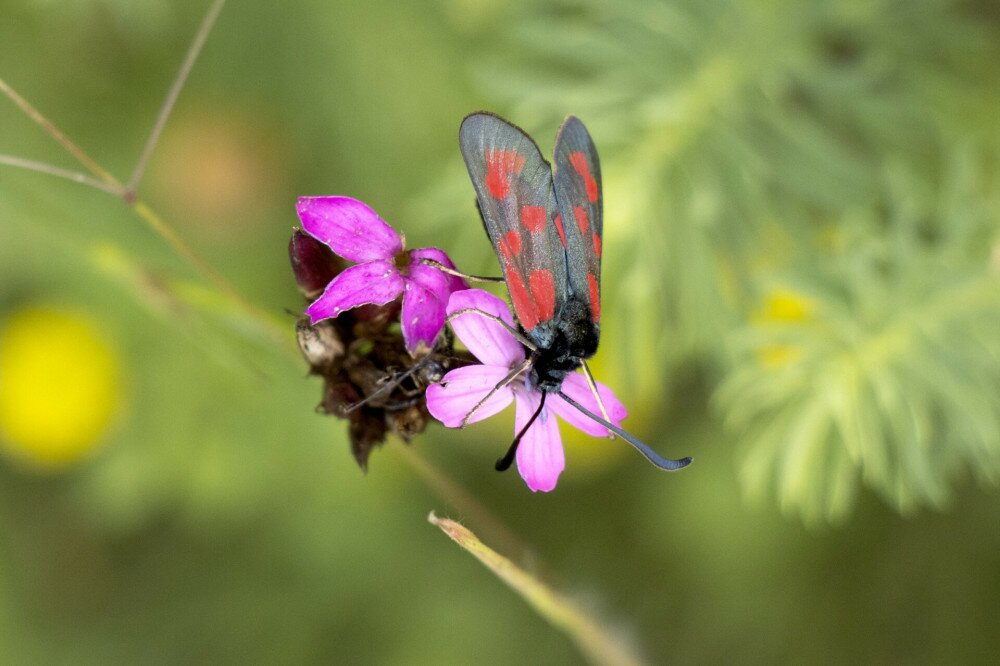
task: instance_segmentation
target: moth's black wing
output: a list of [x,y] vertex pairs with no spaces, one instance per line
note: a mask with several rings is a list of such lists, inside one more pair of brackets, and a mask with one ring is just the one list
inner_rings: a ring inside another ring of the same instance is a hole
[[556,225],[558,212],[551,168],[532,139],[518,127],[492,114],[475,112],[464,119],[460,131],[460,147],[477,194],[480,212],[502,268],[517,318],[529,336],[542,348],[549,348],[555,333],[554,322],[566,301],[568,290],[565,248]]
[[600,279],[603,221],[603,201],[600,163],[594,143],[582,122],[574,116],[569,116],[562,125],[557,136],[554,153],[555,168],[554,183],[558,207],[564,228],[568,261],[568,282],[572,293],[589,303],[593,322],[598,323],[600,319]]

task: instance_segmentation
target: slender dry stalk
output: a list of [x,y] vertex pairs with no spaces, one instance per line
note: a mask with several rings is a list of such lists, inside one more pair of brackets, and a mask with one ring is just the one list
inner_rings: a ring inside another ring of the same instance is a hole
[[554,626],[569,635],[584,656],[592,663],[610,666],[636,666],[642,662],[627,643],[608,629],[604,623],[569,598],[483,543],[471,530],[452,520],[438,517],[432,512],[428,518],[429,522],[441,529],[447,536],[475,557],[519,595],[541,616]]
[[189,48],[181,67],[170,88],[153,127],[148,137],[141,154],[134,168],[126,189],[128,193],[134,196],[145,170],[148,161],[151,156],[182,89],[225,3],[225,0],[215,0],[204,17],[197,33]]

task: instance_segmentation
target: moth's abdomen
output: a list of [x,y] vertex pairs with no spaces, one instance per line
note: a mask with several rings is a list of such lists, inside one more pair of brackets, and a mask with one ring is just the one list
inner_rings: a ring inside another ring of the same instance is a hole
[[580,367],[581,363],[596,353],[599,341],[599,328],[594,322],[588,303],[576,297],[571,297],[557,320],[558,324],[550,346],[540,348],[535,352],[531,376],[532,381],[540,390],[551,392],[559,390],[566,375]]

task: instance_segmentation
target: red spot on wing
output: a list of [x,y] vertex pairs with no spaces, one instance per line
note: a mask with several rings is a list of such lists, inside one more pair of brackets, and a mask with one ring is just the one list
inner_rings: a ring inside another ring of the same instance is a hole
[[566,238],[560,213],[555,215],[554,222],[556,227],[562,244],[566,248]]
[[485,180],[486,185],[492,196],[499,200],[505,199],[509,195],[511,176],[522,171],[525,161],[525,157],[514,150],[495,149],[487,151],[485,159],[487,168]]
[[501,238],[498,244],[499,249],[504,260],[505,265],[511,260],[513,256],[510,246],[505,238]]
[[594,273],[588,272],[587,276],[591,309],[592,313],[592,318],[595,323],[599,322],[601,317],[599,287]]
[[519,321],[525,330],[530,330],[537,326],[539,320],[536,312],[535,305],[520,274],[510,267],[506,267],[504,271],[506,281],[513,305]]
[[600,236],[595,232],[592,235],[594,250],[598,258],[600,258],[602,249]]
[[538,320],[546,321],[554,317],[555,303],[555,291],[554,278],[552,272],[546,269],[539,269],[531,272],[529,279],[530,292],[534,299]]
[[582,151],[574,151],[569,154],[569,160],[575,171],[580,175],[584,182],[588,199],[590,203],[596,203],[599,197],[599,190],[598,185],[591,173],[586,156]]
[[515,256],[519,256],[522,248],[522,242],[520,234],[517,230],[511,230],[506,234],[504,238],[509,249],[513,254]]
[[589,222],[587,212],[582,206],[576,206],[574,209],[574,215],[581,233],[585,237],[587,231],[589,226]]
[[547,219],[547,211],[544,206],[524,205],[521,209],[521,224],[530,232],[539,232],[544,229]]

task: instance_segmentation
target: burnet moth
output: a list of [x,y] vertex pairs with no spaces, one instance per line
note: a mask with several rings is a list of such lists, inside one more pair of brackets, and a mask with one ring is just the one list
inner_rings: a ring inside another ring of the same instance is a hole
[[598,153],[588,132],[580,119],[569,115],[558,131],[554,152],[554,168],[544,159],[536,143],[520,128],[493,114],[482,112],[467,115],[460,127],[460,147],[476,192],[483,222],[500,263],[520,329],[511,331],[530,352],[523,366],[515,368],[490,394],[527,372],[529,380],[543,395],[537,411],[515,438],[507,454],[496,463],[499,471],[509,468],[521,438],[540,413],[548,393],[553,393],[636,448],[651,463],[662,470],[677,470],[689,464],[692,458],[667,459],[602,417],[591,412],[560,390],[565,377],[582,366],[594,394],[600,399],[585,360],[594,355],[599,344],[601,315],[600,286],[603,216],[602,184]]

